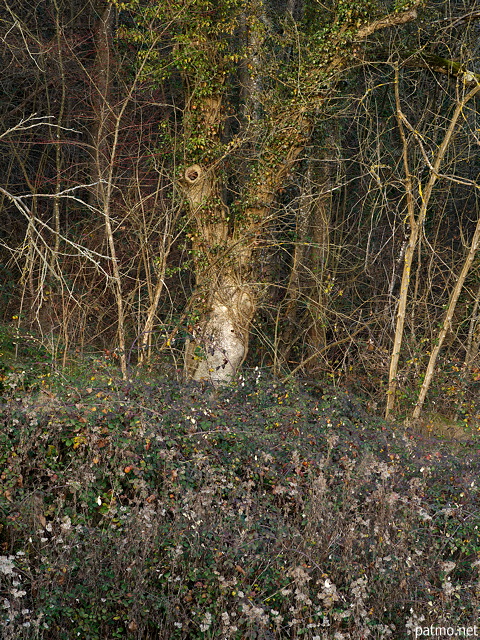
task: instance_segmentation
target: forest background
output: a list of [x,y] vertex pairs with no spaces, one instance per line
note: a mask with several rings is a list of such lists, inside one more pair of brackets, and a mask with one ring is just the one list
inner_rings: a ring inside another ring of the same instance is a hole
[[478,376],[479,321],[478,242],[478,11],[468,2],[397,3],[280,1],[172,2],[168,7],[151,2],[88,2],[80,7],[59,1],[6,3],[2,10],[2,207],[0,280],[3,322],[31,333],[64,365],[76,355],[100,353],[116,360],[126,378],[135,367],[174,368],[197,380],[227,381],[241,368],[265,367],[278,376],[299,375],[344,384],[394,416],[398,401],[418,418],[433,379],[429,402],[469,419]]

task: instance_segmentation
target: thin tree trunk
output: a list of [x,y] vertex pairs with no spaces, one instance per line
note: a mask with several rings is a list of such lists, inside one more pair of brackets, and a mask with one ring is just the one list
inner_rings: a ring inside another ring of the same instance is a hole
[[408,144],[404,130],[404,125],[415,134],[416,133],[406,119],[401,110],[399,88],[398,69],[396,73],[395,90],[397,113],[397,120],[403,147],[403,160],[406,177],[405,182],[406,189],[408,217],[410,228],[410,238],[406,249],[398,307],[395,333],[390,366],[385,417],[388,418],[393,414],[397,384],[397,376],[400,353],[403,337],[406,310],[411,274],[411,269],[413,258],[419,235],[424,223],[433,189],[439,174],[439,170],[454,133],[459,118],[465,105],[473,98],[480,89],[480,85],[471,90],[462,100],[458,102],[455,109],[446,132],[435,156],[425,188],[422,190],[419,182],[421,202],[417,217],[415,217],[411,175],[409,170],[408,155]]
[[[105,233],[111,258],[115,300],[117,308],[117,323],[118,355],[123,377],[127,379],[127,361],[125,327],[125,305],[123,294],[122,276],[117,255],[114,233],[114,221],[112,217],[112,210],[115,175],[115,168],[120,140],[122,123],[125,112],[133,97],[145,65],[148,59],[146,55],[124,97],[117,105],[113,106],[112,93],[115,61],[113,53],[113,31],[115,8],[108,2],[101,17],[96,37],[97,49],[97,57],[93,74],[94,108],[97,118],[93,134],[95,159],[93,169],[96,186],[94,193],[95,200],[104,217]],[[154,315],[163,286],[163,278],[159,278],[152,303],[146,320],[153,326]],[[158,38],[154,38],[150,46],[150,51],[156,47]]]
[[111,139],[114,122],[111,101],[113,69],[112,53],[113,33],[114,7],[107,3],[101,15],[95,35],[96,56],[92,73],[92,102],[94,117],[92,132],[92,141],[93,155],[92,166],[93,190],[91,194],[91,205],[96,206],[104,200],[104,183],[110,162],[110,153]]
[[419,214],[418,222],[415,218],[415,205],[413,191],[413,184],[409,166],[408,151],[408,144],[404,129],[401,111],[399,88],[399,76],[398,69],[396,69],[395,80],[396,113],[399,132],[402,143],[402,156],[405,175],[405,187],[407,206],[407,216],[410,228],[410,235],[408,243],[405,249],[403,270],[398,305],[396,326],[389,372],[389,382],[387,394],[387,403],[385,417],[389,418],[394,408],[397,383],[397,373],[404,328],[409,285],[411,276],[411,267],[421,225],[426,212],[426,206],[423,211],[423,219]]
[[94,189],[93,193],[94,205],[100,209],[104,217],[105,234],[111,258],[114,292],[117,309],[117,327],[118,355],[123,378],[127,379],[127,367],[125,333],[125,314],[122,281],[115,243],[111,209],[114,177],[114,164],[118,144],[120,123],[128,97],[119,115],[115,115],[112,106],[112,92],[113,72],[112,51],[114,7],[107,3],[101,16],[96,35],[96,59],[92,77],[94,84],[92,88],[95,119],[93,138],[94,161],[93,166]]
[[168,254],[164,252],[156,275],[157,281],[153,294],[152,301],[148,310],[147,315],[139,345],[139,350],[138,365],[142,366],[147,359],[148,362],[150,356],[149,352],[151,349],[151,333],[153,329],[155,321],[155,317],[160,299],[164,286],[164,281]]
[[480,335],[478,329],[480,319],[479,315],[480,299],[480,287],[479,285],[476,295],[474,305],[471,316],[466,349],[465,362],[465,367],[468,372],[471,368],[473,363],[478,354],[480,346]]
[[308,357],[315,353],[319,355],[326,346],[326,309],[328,294],[328,283],[326,279],[326,270],[330,244],[330,231],[332,211],[332,191],[336,176],[333,168],[339,164],[339,147],[333,134],[326,141],[324,159],[318,189],[318,194],[313,205],[311,224],[311,245],[308,251],[308,261],[306,265],[309,274],[310,287],[307,293],[311,301],[309,307],[310,311],[309,316],[310,325],[307,331],[308,348],[307,353],[308,361],[307,368],[314,368],[319,362],[318,358],[313,360]]
[[[279,309],[286,319],[286,326],[280,338],[283,348],[280,353],[282,364],[288,361],[291,350],[297,341],[302,339],[306,345],[306,368],[313,369],[316,365],[314,354],[323,352],[326,342],[325,309],[325,270],[329,247],[330,224],[334,176],[332,170],[333,163],[338,161],[338,149],[332,136],[329,136],[324,148],[324,157],[321,161],[321,169],[312,176],[312,167],[307,168],[303,189],[297,213],[297,235],[289,281],[285,298],[287,303],[285,310]],[[305,311],[300,318],[299,304],[303,299]],[[303,324],[303,331],[299,330]]]
[[61,37],[62,37],[60,21],[60,10],[57,0],[54,0],[55,16],[55,25],[58,56],[58,61],[61,85],[61,93],[59,109],[56,118],[56,127],[52,126],[52,139],[57,139],[57,143],[55,149],[55,163],[56,179],[55,190],[56,196],[54,200],[54,227],[55,231],[54,246],[51,256],[50,263],[52,270],[54,270],[60,246],[60,215],[61,199],[59,195],[62,189],[62,177],[63,155],[62,149],[60,143],[60,128],[63,124],[63,119],[66,102],[66,80]]
[[451,295],[443,323],[435,342],[435,346],[432,350],[418,398],[412,416],[413,421],[418,419],[420,415],[434,374],[436,362],[446,336],[450,329],[457,302],[465,281],[476,255],[480,242],[480,218],[478,218],[476,227],[470,248],[456,283]]

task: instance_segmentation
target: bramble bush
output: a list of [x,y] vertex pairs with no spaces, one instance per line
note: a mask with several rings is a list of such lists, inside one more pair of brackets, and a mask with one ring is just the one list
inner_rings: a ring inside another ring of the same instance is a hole
[[338,640],[350,638],[408,638],[416,626],[472,626],[477,618],[480,592],[479,569],[478,441],[472,440],[457,446],[453,454],[447,440],[427,439],[368,415],[354,398],[337,389],[298,382],[279,384],[258,370],[220,390],[169,379],[118,381],[108,372],[75,378],[47,379],[40,391],[6,394],[2,404],[0,439],[0,568],[2,637],[6,640],[109,640],[114,638],[157,639],[275,639]]

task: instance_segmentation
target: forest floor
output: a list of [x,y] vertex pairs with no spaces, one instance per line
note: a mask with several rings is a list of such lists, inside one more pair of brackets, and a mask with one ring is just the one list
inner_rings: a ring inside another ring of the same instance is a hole
[[2,637],[6,640],[41,639],[201,639],[205,638],[326,640],[418,637],[440,628],[475,632],[480,604],[480,515],[479,494],[480,442],[478,432],[435,435],[432,429],[412,430],[368,414],[356,398],[342,390],[306,381],[279,383],[258,370],[221,389],[182,383],[168,377],[143,377],[126,383],[115,376],[116,370],[86,362],[74,372],[42,373],[34,378],[4,369],[0,421],[0,584]]

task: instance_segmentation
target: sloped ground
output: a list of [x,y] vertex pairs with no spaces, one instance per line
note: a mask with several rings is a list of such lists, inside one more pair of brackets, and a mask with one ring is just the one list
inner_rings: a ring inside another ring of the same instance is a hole
[[3,639],[179,639],[222,638],[248,639],[299,638],[313,640],[414,637],[428,627],[472,627],[477,624],[480,598],[478,477],[480,445],[476,440],[460,443],[425,438],[368,416],[357,401],[338,390],[297,383],[284,385],[255,376],[216,393],[205,387],[182,385],[167,379],[126,384],[94,376],[85,385],[67,382],[46,394],[8,394],[1,409],[0,571]]

